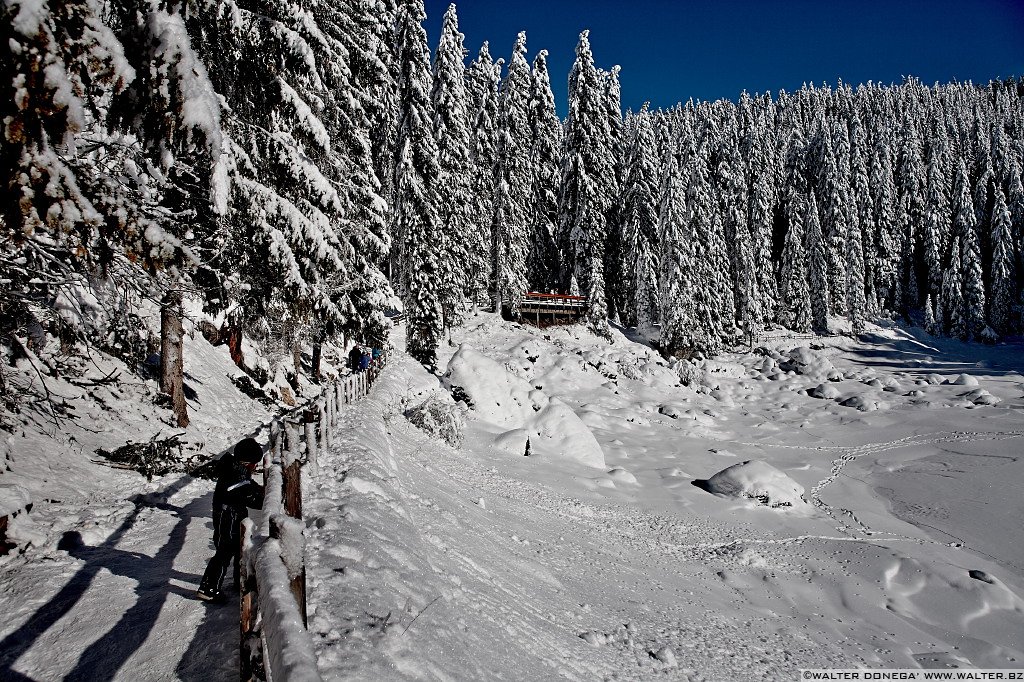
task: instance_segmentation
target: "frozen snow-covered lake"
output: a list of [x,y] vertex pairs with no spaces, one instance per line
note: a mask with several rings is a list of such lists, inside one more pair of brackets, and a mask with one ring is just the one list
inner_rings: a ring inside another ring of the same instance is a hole
[[[387,430],[368,434],[356,427],[327,460],[311,522],[314,616],[323,669],[329,677],[652,679],[788,679],[801,667],[1024,667],[1024,588],[1022,508],[1024,405],[1020,346],[968,346],[879,327],[863,343],[844,338],[764,340],[761,351],[717,359],[687,388],[655,353],[618,335],[611,347],[577,329],[525,329],[481,315],[455,334],[440,365],[457,356],[444,383],[474,403],[460,448],[452,448],[406,422],[402,409],[445,387],[407,361],[383,383],[379,397],[359,409],[387,415]],[[732,497],[703,482],[726,468],[752,459]],[[760,503],[759,483],[781,498],[802,491],[793,504],[772,508]]]

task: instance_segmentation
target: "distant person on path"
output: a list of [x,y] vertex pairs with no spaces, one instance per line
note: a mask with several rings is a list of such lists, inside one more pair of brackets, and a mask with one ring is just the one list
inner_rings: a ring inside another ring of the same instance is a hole
[[223,599],[222,585],[229,565],[234,561],[234,586],[239,587],[239,562],[241,523],[248,515],[248,508],[261,509],[263,499],[263,487],[252,480],[251,475],[263,456],[262,448],[257,441],[248,437],[235,445],[233,452],[223,456],[217,463],[217,481],[213,498],[213,516],[215,555],[209,562],[197,592],[199,598],[208,601],[219,601]]
[[348,365],[353,374],[360,371],[360,365],[363,354],[358,344],[353,346],[348,355]]
[[371,357],[369,352],[363,352],[360,357],[359,362],[359,371],[365,371],[370,366]]

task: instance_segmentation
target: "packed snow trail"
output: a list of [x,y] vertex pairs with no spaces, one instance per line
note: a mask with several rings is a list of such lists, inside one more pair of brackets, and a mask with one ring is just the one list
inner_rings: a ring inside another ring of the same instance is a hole
[[[0,582],[0,598],[5,616],[0,636],[0,680],[195,680],[229,680],[237,676],[237,611],[233,602],[223,605],[210,605],[195,599],[195,590],[207,560],[212,556],[210,515],[212,484],[182,476],[157,493],[136,496],[130,509],[123,506],[112,515],[66,533],[55,551],[30,556],[15,566],[7,566]],[[114,529],[105,539],[99,539],[109,527]]]
[[[23,553],[0,556],[0,680],[122,680],[132,682],[155,680],[228,680],[237,678],[238,614],[237,604],[210,605],[195,598],[195,588],[212,554],[212,482],[174,473],[148,482],[140,473],[105,466],[96,449],[113,450],[125,444],[178,436],[185,456],[214,456],[232,447],[239,438],[254,433],[272,416],[274,409],[245,395],[235,383],[245,374],[233,363],[226,345],[213,347],[187,324],[185,364],[191,423],[187,429],[177,428],[160,404],[158,382],[137,377],[122,361],[100,353],[63,358],[77,370],[48,378],[49,389],[69,401],[71,415],[57,428],[28,408],[11,432],[0,432],[0,450],[9,457],[11,471],[0,471],[0,483],[16,485],[29,493],[34,507],[28,517],[32,543]],[[116,382],[103,381],[110,376],[124,377]]]

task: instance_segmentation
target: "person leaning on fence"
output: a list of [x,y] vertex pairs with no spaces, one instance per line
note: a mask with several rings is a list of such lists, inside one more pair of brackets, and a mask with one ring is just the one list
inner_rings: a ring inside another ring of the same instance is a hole
[[223,598],[222,585],[229,565],[234,562],[234,584],[237,590],[239,583],[239,563],[241,523],[248,515],[248,508],[262,509],[263,488],[250,477],[263,456],[262,448],[257,441],[248,437],[235,445],[233,452],[223,456],[217,463],[217,482],[213,497],[213,519],[215,554],[209,562],[197,592],[198,598],[209,601],[219,601]]
[[352,350],[348,353],[348,366],[352,373],[357,373],[360,369],[360,364],[363,353],[358,344],[353,346]]

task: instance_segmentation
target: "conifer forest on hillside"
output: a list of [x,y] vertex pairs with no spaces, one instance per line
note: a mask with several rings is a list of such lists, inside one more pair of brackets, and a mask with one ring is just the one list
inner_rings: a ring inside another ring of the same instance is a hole
[[[141,361],[156,342],[139,336],[133,317],[143,299],[160,303],[166,345],[188,298],[222,318],[237,347],[243,334],[269,340],[283,351],[337,337],[382,340],[388,308],[404,308],[409,323],[408,350],[431,368],[440,338],[473,307],[513,306],[526,290],[570,292],[587,296],[587,323],[601,333],[611,322],[660,332],[660,348],[668,355],[711,355],[774,324],[799,332],[826,331],[829,315],[847,316],[855,332],[868,319],[885,313],[950,337],[988,341],[1020,331],[1024,225],[1024,114],[1021,82],[826,86],[712,102],[687,102],[669,110],[620,112],[618,68],[597,67],[587,31],[578,38],[566,119],[556,114],[544,49],[531,54],[522,33],[506,58],[494,58],[486,42],[468,65],[454,5],[446,13],[439,45],[428,46],[421,0],[262,3],[6,0],[3,9],[4,165],[1,293],[5,343],[40,326]],[[182,392],[171,367],[163,389],[174,398]]]

